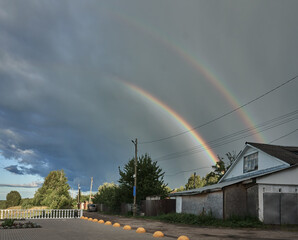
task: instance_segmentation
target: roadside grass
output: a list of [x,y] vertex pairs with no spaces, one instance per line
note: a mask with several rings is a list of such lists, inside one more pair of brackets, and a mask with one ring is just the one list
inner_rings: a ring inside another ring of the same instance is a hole
[[228,219],[224,220],[220,219],[216,219],[215,217],[210,214],[203,214],[199,215],[180,213],[172,213],[168,214],[165,214],[157,216],[138,216],[138,218],[142,218],[163,221],[161,222],[174,223],[192,225],[206,227],[213,227],[236,228],[252,228],[274,230],[298,231],[298,225],[267,225],[263,223],[258,219],[254,217],[248,217],[250,216],[242,217],[234,216]]

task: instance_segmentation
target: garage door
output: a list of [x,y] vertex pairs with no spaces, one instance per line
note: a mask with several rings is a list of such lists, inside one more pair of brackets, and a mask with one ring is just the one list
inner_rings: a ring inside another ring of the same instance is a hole
[[298,194],[292,193],[265,193],[263,194],[264,204],[264,223],[269,224],[298,224]]

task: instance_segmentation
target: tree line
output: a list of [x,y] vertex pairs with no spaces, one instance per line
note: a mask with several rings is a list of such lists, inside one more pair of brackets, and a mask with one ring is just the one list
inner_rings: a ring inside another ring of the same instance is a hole
[[[218,156],[218,162],[212,167],[213,171],[210,172],[204,177],[192,174],[185,185],[173,190],[167,186],[164,180],[165,173],[156,162],[152,161],[150,156],[147,154],[140,156],[137,160],[137,192],[136,196],[138,204],[149,196],[159,196],[163,198],[167,197],[170,192],[188,190],[205,186],[217,183],[239,155],[234,152],[226,154],[228,162],[224,162],[224,158]],[[43,184],[35,193],[33,199],[21,199],[20,194],[16,191],[12,191],[7,194],[6,201],[0,201],[0,208],[7,208],[13,206],[22,205],[22,208],[29,208],[33,206],[47,206],[52,209],[60,209],[71,208],[76,205],[77,198],[72,199],[69,192],[70,187],[67,181],[67,179],[63,170],[51,171],[45,179]],[[118,184],[113,183],[105,183],[98,187],[98,191],[93,197],[93,202],[104,204],[108,207],[111,212],[120,212],[121,203],[133,203],[133,190],[134,182],[135,160],[133,157],[122,169],[118,167],[119,177]]]

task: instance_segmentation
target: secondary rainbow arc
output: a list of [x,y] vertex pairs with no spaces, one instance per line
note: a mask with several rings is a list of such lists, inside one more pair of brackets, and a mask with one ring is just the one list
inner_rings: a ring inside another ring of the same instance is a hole
[[[140,31],[150,36],[154,39],[161,43],[179,56],[194,68],[196,71],[204,76],[206,80],[214,86],[234,109],[238,109],[241,105],[239,102],[222,82],[206,67],[195,57],[189,54],[188,51],[179,46],[178,44],[174,43],[172,39],[171,40],[164,36],[155,29],[145,24],[138,20],[134,19],[130,16],[124,15],[118,12],[109,12],[112,16],[119,20],[123,23]],[[236,111],[236,112],[246,126],[252,129],[255,129],[255,125],[253,121],[250,117],[248,113],[242,108]],[[265,142],[264,138],[259,132],[254,135],[258,142]]]

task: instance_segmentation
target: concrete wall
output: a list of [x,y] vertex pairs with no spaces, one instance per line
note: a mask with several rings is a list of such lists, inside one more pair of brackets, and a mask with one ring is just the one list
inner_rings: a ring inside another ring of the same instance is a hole
[[187,213],[199,215],[203,212],[207,213],[206,214],[211,212],[214,217],[221,219],[223,218],[223,194],[222,190],[217,192],[197,195],[186,196],[182,196],[182,213]]
[[246,199],[247,205],[247,215],[255,217],[258,217],[259,207],[259,202],[258,189],[258,185],[255,185],[248,188],[247,189],[247,201]]
[[229,186],[224,188],[224,218],[226,219],[232,216],[246,216],[247,214],[247,204],[246,200],[247,200],[246,188],[241,184],[235,184],[231,186]]

